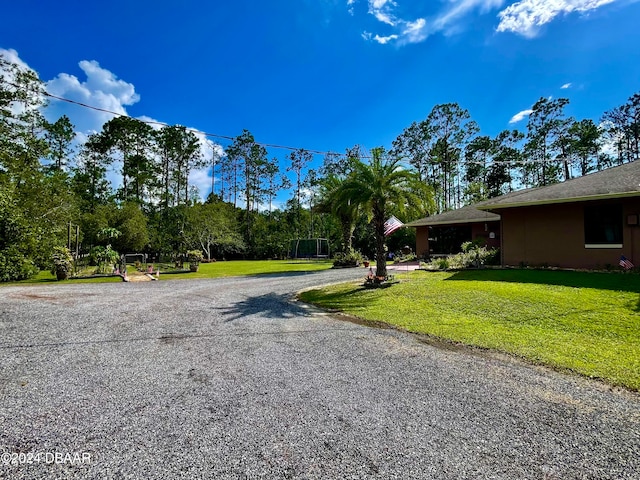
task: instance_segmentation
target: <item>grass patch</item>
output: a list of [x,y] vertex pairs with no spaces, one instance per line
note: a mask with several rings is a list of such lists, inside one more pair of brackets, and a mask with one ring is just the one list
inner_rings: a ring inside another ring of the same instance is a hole
[[455,272],[415,272],[401,276],[402,282],[389,289],[367,290],[356,284],[343,284],[301,293],[301,299],[325,308],[335,309],[369,320],[385,322],[413,332],[425,334],[452,341],[513,354],[537,363],[568,370],[640,391],[640,276],[633,274],[616,274],[558,271],[510,270],[482,270]]
[[[333,262],[326,260],[248,260],[246,261],[225,261],[209,263],[201,263],[198,272],[194,272],[163,275],[161,267],[160,280],[192,279],[201,278],[217,278],[222,277],[299,272],[309,272],[330,269]],[[0,285],[33,284],[39,284],[56,283],[60,284],[69,283],[99,283],[122,282],[121,277],[101,277],[86,279],[78,279],[66,280],[58,282],[53,274],[47,271],[41,271],[33,278],[17,282],[5,283]],[[130,264],[127,271],[131,272],[136,268]],[[91,267],[86,273],[91,273],[96,267]]]
[[188,279],[203,278],[215,278],[237,276],[248,276],[253,275],[319,271],[328,269],[332,267],[332,262],[327,260],[240,260],[236,261],[222,261],[210,263],[201,263],[197,272],[184,273],[167,275],[162,276],[162,269],[160,275],[160,280]]
[[58,281],[55,276],[48,271],[40,271],[37,275],[29,279],[15,282],[0,283],[0,286],[7,285],[37,284],[58,284],[81,283],[114,283],[122,282],[121,277],[100,277]]

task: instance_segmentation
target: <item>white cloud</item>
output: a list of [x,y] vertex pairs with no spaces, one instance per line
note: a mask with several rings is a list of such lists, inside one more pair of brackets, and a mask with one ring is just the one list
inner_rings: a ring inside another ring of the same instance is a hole
[[[128,114],[125,107],[137,103],[141,97],[136,93],[134,85],[118,78],[110,71],[101,67],[98,62],[84,60],[78,63],[81,69],[85,74],[86,79],[82,81],[74,75],[62,73],[46,83],[46,89],[51,94],[79,102],[122,115]],[[53,99],[45,114],[49,120],[54,120],[65,114],[70,118],[79,132],[88,133],[101,130],[103,124],[116,116],[103,111],[92,110],[87,108],[58,101]]]
[[[438,2],[441,6],[433,16],[414,19],[402,18],[397,12],[399,4],[392,0],[368,0],[368,12],[387,28],[391,27],[393,31],[386,35],[363,33],[362,37],[369,41],[374,40],[383,45],[392,41],[398,45],[422,42],[432,34],[440,32],[450,34],[460,31],[473,11],[482,14],[501,9],[507,2],[508,6],[498,13],[499,23],[495,30],[499,32],[513,32],[529,38],[535,37],[540,27],[560,15],[566,15],[574,12],[586,13],[618,0],[522,0],[510,3],[505,0],[449,0]],[[348,0],[347,4],[352,15],[355,0]],[[398,38],[391,38],[394,34]],[[382,42],[376,39],[385,39]]]
[[381,44],[386,44],[389,42],[398,38],[398,37],[399,36],[394,34],[386,37],[382,37],[376,34],[373,38],[373,40]]
[[199,194],[201,200],[204,201],[211,191],[211,185],[212,185],[210,172],[211,172],[210,168],[201,168],[203,169],[194,170],[190,171],[189,178],[189,185],[197,187]]
[[573,83],[566,83],[560,87],[562,88],[560,89],[567,89],[571,88],[572,84]]
[[[20,115],[30,110],[32,111],[38,109],[40,104],[44,103],[45,99],[40,93],[36,94],[35,91],[29,99],[31,101],[25,104],[24,102],[13,102],[8,105],[9,111],[14,115]],[[33,71],[26,62],[23,61],[19,56],[17,51],[13,49],[0,49],[0,56],[6,61],[17,66],[18,70],[23,71]],[[15,71],[4,68],[0,64],[0,76],[2,76],[6,82],[16,84]]]
[[373,9],[381,9],[385,7],[385,5],[389,4],[391,5],[395,5],[395,3],[391,0],[369,0],[370,8]]
[[160,129],[167,124],[165,124],[151,117],[145,116],[147,115],[144,115],[136,117],[136,119],[148,124],[155,130],[160,130]]
[[388,0],[369,0],[369,8],[368,13],[372,15],[379,21],[383,23],[387,24],[391,26],[395,26],[397,21],[392,13],[392,8],[396,6],[395,2]]
[[420,18],[412,22],[406,22],[404,28],[402,32],[402,43],[417,43],[421,42],[427,38],[429,34],[426,27],[426,19]]
[[383,23],[385,23],[389,25],[394,26],[396,25],[396,23],[391,17],[391,16],[385,13],[378,11],[373,13],[377,20]]
[[212,184],[212,167],[214,160],[214,155],[216,164],[218,164],[221,157],[226,155],[223,147],[219,144],[211,140],[202,132],[194,129],[190,129],[199,140],[200,148],[200,153],[207,166],[190,171],[189,178],[189,184],[197,187],[202,201],[205,201],[207,197],[211,192]]
[[509,6],[498,14],[500,22],[497,28],[497,32],[505,32],[510,31],[524,36],[529,38],[535,37],[541,26],[551,21],[557,16],[563,14],[565,15],[574,12],[586,12],[614,2],[614,0],[522,0]]
[[[79,65],[87,79],[81,80],[73,74],[61,73],[45,83],[46,90],[51,94],[122,115],[127,115],[126,107],[134,104],[140,100],[133,84],[120,79],[110,71],[101,67],[97,61],[80,61]],[[85,142],[90,134],[101,130],[104,123],[114,118],[114,114],[95,110],[57,100],[51,100],[49,105],[42,111],[49,121],[55,121],[63,115],[67,115],[76,128],[76,150]],[[200,153],[207,163],[206,167],[190,171],[189,184],[197,186],[203,201],[211,191],[211,174],[212,154],[219,158],[225,155],[224,148],[206,137],[204,133],[194,129],[190,129],[198,138],[200,145]],[[112,164],[107,173],[107,178],[116,189],[121,183],[121,162],[117,161]],[[0,54],[8,61],[24,69],[30,68],[19,56],[15,50],[0,49]],[[149,124],[158,131],[166,123],[144,115],[136,118]],[[7,74],[0,70],[0,74]]]
[[449,0],[450,7],[439,13],[433,21],[436,31],[444,30],[450,27],[453,22],[458,20],[472,10],[477,9],[482,13],[486,13],[491,10],[502,6],[505,0]]
[[446,3],[446,7],[437,13],[431,18],[420,18],[412,19],[400,18],[393,13],[398,6],[396,2],[389,0],[368,0],[369,8],[368,13],[372,15],[380,22],[394,28],[394,33],[385,36],[375,35],[366,32],[362,35],[365,40],[374,40],[381,44],[385,44],[394,41],[399,45],[403,45],[422,42],[431,35],[440,31],[452,31],[459,27],[459,20],[473,10],[478,10],[483,13],[502,6],[505,0],[450,0]]
[[598,127],[603,133],[600,139],[599,149],[601,153],[608,155],[614,158],[617,156],[617,145],[622,136],[613,126],[612,122],[608,121],[604,121],[598,124]]
[[18,65],[22,69],[30,69],[26,62],[23,61],[19,56],[17,51],[13,49],[4,49],[0,48],[0,55],[7,61],[14,64]]
[[519,112],[512,117],[509,122],[509,124],[512,124],[517,123],[521,121],[526,117],[528,117],[532,112],[533,114],[533,110],[529,109],[527,109]]

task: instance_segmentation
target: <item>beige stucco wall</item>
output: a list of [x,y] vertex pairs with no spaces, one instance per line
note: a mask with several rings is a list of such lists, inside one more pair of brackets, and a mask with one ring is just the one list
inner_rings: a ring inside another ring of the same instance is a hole
[[502,219],[502,252],[504,265],[517,266],[523,263],[530,266],[555,266],[569,268],[579,268],[600,269],[609,266],[617,266],[621,255],[624,255],[636,265],[640,265],[640,226],[627,226],[627,215],[640,213],[640,198],[635,198],[613,201],[601,201],[597,204],[614,203],[623,203],[623,248],[585,248],[584,233],[584,203],[574,203],[503,209],[499,211]]

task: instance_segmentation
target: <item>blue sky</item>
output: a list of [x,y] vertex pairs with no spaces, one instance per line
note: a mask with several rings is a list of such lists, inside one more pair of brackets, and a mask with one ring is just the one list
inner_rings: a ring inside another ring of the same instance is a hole
[[[507,128],[526,129],[526,112],[541,96],[570,98],[567,115],[598,120],[603,112],[621,104],[640,89],[640,2],[632,0],[449,0],[420,2],[404,0],[280,0],[265,2],[238,0],[231,2],[161,1],[60,2],[25,0],[4,5],[0,50],[37,71],[51,93],[136,117],[189,126],[205,132],[235,137],[248,128],[260,142],[339,153],[354,145],[390,147],[392,140],[414,121],[423,120],[437,103],[458,102],[480,125],[482,134],[494,135]],[[53,103],[46,112],[51,119],[66,113],[83,135],[97,129],[110,117],[72,105]],[[204,191],[210,183],[209,172],[195,172],[192,179]],[[269,155],[284,158],[288,151],[271,149]]]

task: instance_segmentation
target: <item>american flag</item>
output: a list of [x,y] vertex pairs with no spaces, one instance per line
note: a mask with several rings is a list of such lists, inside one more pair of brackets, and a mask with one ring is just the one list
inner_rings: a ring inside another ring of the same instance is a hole
[[384,224],[384,235],[387,236],[403,226],[404,224],[394,216],[391,216]]
[[623,255],[622,255],[619,262],[619,265],[624,268],[628,270],[634,268],[634,264]]

